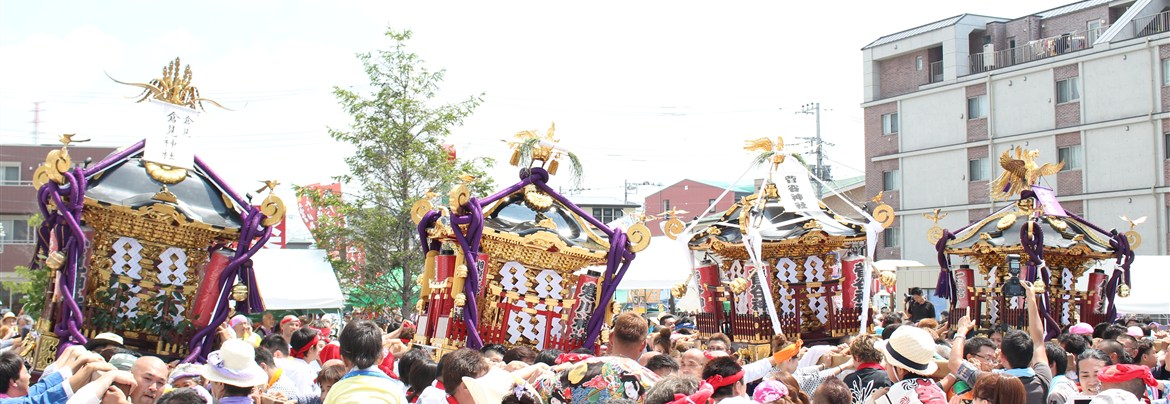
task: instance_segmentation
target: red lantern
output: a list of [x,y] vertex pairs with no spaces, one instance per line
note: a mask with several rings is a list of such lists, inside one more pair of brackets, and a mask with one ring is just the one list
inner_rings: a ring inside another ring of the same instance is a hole
[[1089,312],[1100,315],[1107,312],[1106,301],[1104,297],[1106,282],[1106,276],[1104,271],[1096,270],[1089,274],[1088,283],[1089,299],[1088,304]]
[[703,311],[707,313],[716,313],[717,298],[715,295],[715,288],[721,286],[718,267],[714,262],[707,261],[701,264],[696,270],[699,276],[699,284],[702,292],[700,297],[703,301]]
[[194,324],[198,327],[203,327],[207,325],[218,300],[219,294],[219,280],[230,259],[231,250],[221,249],[211,255],[208,263],[205,265],[202,278],[204,281],[199,284],[199,288],[195,300],[194,310],[195,314]]
[[954,299],[955,309],[965,309],[973,306],[973,293],[969,292],[969,288],[974,287],[974,270],[968,265],[961,265],[959,268],[954,270],[955,294]]
[[854,308],[861,304],[867,297],[862,295],[861,288],[858,287],[858,279],[863,279],[864,271],[866,270],[865,257],[856,256],[847,258],[842,261],[841,268],[842,307],[850,309]]

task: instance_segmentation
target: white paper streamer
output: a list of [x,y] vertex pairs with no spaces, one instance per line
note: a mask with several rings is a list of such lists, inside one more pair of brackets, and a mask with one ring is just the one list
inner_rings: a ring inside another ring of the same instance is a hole
[[749,255],[756,267],[757,280],[762,288],[766,307],[774,331],[777,336],[783,333],[773,299],[771,293],[771,289],[766,274],[765,266],[760,257],[762,253],[762,238],[756,225],[748,228],[748,237],[744,239]]

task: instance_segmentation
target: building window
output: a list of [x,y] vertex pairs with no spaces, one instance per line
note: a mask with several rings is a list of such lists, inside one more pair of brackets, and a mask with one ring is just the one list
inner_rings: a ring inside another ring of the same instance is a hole
[[980,158],[969,160],[969,176],[968,174],[969,181],[983,181],[988,180],[989,172],[988,158],[984,157],[985,158]]
[[988,109],[988,101],[986,95],[980,95],[978,96],[967,98],[967,116],[969,120],[983,118],[987,117]]
[[1056,81],[1057,91],[1057,104],[1078,101],[1080,97],[1079,92],[1079,77],[1070,77],[1072,78]]
[[624,212],[619,208],[605,208],[595,207],[593,210],[593,216],[603,223],[610,223],[624,217]]
[[0,185],[21,185],[21,180],[20,176],[21,172],[19,162],[0,162]]
[[883,171],[883,191],[891,191],[899,189],[900,185],[900,180],[898,170],[893,170],[889,171]]
[[671,208],[670,201],[668,198],[667,200],[663,200],[663,212],[666,212],[670,210]]
[[1166,133],[1163,140],[1164,142],[1164,159],[1170,160],[1170,133]]
[[916,65],[916,70],[921,71],[923,70],[924,66],[924,61],[922,56],[917,56],[915,61]]
[[1101,31],[1102,20],[1095,20],[1087,22],[1087,42],[1086,46],[1091,47],[1098,38],[1102,30]]
[[1161,59],[1162,77],[1162,86],[1170,86],[1170,59]]
[[716,199],[709,199],[708,207],[715,205],[716,201]]
[[900,236],[897,228],[891,227],[883,230],[883,247],[900,247]]
[[897,134],[899,130],[899,126],[898,121],[899,121],[899,117],[897,112],[889,114],[882,114],[882,130],[884,135],[888,135]]
[[3,236],[2,241],[3,244],[32,244],[34,233],[28,223],[27,217],[4,216],[6,217],[0,217],[0,225],[2,229]]
[[1065,163],[1061,171],[1068,170],[1074,170],[1082,168],[1081,157],[1081,145],[1071,145],[1069,146],[1058,148],[1058,158]]

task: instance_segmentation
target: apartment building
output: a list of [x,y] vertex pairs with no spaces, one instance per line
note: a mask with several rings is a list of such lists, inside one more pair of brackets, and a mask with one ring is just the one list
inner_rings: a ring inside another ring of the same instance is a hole
[[[49,151],[60,148],[60,146],[12,145],[0,145],[0,226],[3,226],[3,236],[0,240],[0,279],[5,281],[14,280],[12,271],[16,265],[27,265],[31,262],[35,239],[35,233],[29,225],[29,219],[38,212],[35,190],[32,185],[32,175],[36,168],[43,164]],[[115,150],[108,147],[88,147],[75,145],[69,147],[70,155],[75,164],[85,164],[87,159],[96,163]],[[2,300],[9,296],[4,294]]]
[[897,210],[899,217],[878,243],[877,259],[909,259],[935,266],[935,247],[926,240],[926,232],[934,223],[921,215],[939,209],[948,214],[938,225],[955,230],[1007,203],[988,200],[989,180],[999,175],[998,154],[1015,146],[1040,150],[1041,161],[1066,161],[1064,170],[1041,183],[1055,189],[1062,206],[1105,228],[1129,229],[1120,216],[1150,218],[1137,228],[1144,236],[1136,254],[1166,254],[1168,241],[1170,156],[1170,16],[1170,0],[1107,1],[1086,0],[1020,17],[1004,18],[963,14],[878,38],[863,48],[866,192],[870,196],[884,190],[885,200]]

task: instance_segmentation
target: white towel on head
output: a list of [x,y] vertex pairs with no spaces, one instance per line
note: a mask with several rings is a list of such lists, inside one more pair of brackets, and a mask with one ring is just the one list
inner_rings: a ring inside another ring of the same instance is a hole
[[810,366],[817,365],[821,357],[827,353],[832,349],[832,346],[826,345],[818,345],[816,346],[810,347],[803,357],[799,360],[798,368],[802,368]]

